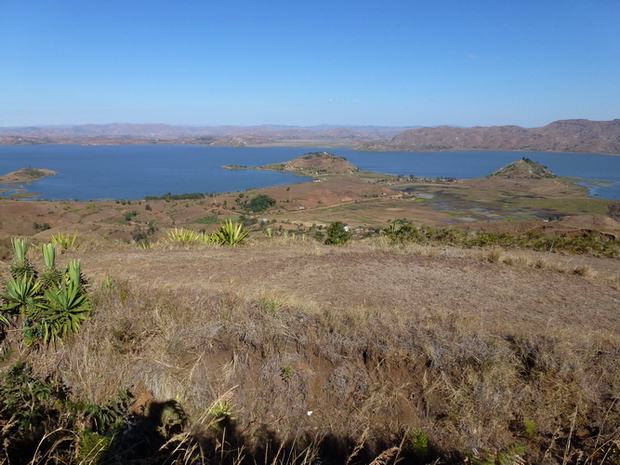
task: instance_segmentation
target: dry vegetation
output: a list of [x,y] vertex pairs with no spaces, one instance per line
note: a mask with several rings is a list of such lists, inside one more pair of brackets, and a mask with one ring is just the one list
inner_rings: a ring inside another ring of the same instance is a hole
[[[207,245],[138,250],[133,246],[104,247],[85,243],[60,259],[81,258],[95,307],[92,319],[64,346],[34,353],[16,345],[10,363],[18,358],[31,364],[38,379],[55,380],[68,388],[69,399],[98,405],[125,404],[117,393],[128,392],[133,396],[121,415],[132,415],[131,422],[101,434],[100,450],[87,457],[88,420],[52,437],[66,439],[55,447],[57,455],[69,462],[133,463],[148,456],[151,464],[173,459],[185,463],[371,463],[506,463],[617,463],[620,420],[618,354],[620,350],[619,277],[606,266],[611,259],[566,260],[556,254],[394,243],[386,238],[371,239],[342,247],[329,247],[307,239],[280,237],[255,241],[238,248]],[[57,427],[67,427],[68,420],[57,419]],[[39,265],[41,258],[33,252],[30,257]]]
[[[66,237],[58,263],[60,269],[71,259],[81,259],[93,316],[62,344],[26,346],[20,338],[22,321],[14,315],[4,333],[0,388],[0,460],[8,464],[62,463],[71,464],[396,464],[620,464],[620,266],[620,223],[612,219],[616,208],[599,199],[584,199],[582,189],[556,179],[495,178],[457,182],[372,177],[328,176],[318,182],[195,199],[103,202],[22,202],[0,199],[0,281],[9,280],[10,236],[22,235],[35,244]],[[554,221],[461,222],[459,230],[445,222],[473,214],[478,206],[523,218],[542,213],[569,215]],[[242,246],[228,248],[211,233],[223,218],[245,219],[255,230]],[[325,226],[334,220],[351,223],[357,238],[343,246],[324,245]],[[244,206],[263,193],[275,200],[254,219]],[[37,269],[43,269],[42,250],[31,246],[27,256]],[[449,208],[436,212],[439,202]]]

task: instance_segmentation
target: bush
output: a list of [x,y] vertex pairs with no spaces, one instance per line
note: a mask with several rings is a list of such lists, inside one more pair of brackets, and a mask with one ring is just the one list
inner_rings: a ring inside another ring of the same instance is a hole
[[36,233],[43,231],[48,230],[51,228],[50,224],[46,222],[47,223],[40,224],[36,222],[34,222],[33,227]]
[[331,245],[340,245],[344,244],[350,240],[352,235],[344,223],[338,221],[330,224],[330,225],[327,229],[327,237],[324,244]]
[[127,212],[124,214],[124,218],[126,222],[129,222],[136,217],[137,217],[138,213],[137,211],[129,211],[131,212]]

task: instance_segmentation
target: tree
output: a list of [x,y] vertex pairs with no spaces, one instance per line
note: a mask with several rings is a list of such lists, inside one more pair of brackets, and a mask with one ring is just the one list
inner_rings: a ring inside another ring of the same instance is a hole
[[340,245],[344,244],[351,239],[351,233],[348,229],[345,224],[340,221],[337,221],[330,224],[327,229],[327,237],[324,244],[331,245]]

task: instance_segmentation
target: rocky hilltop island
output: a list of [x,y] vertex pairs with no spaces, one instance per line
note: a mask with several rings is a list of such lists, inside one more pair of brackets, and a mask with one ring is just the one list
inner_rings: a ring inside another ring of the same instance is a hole
[[47,176],[53,175],[57,175],[58,171],[40,168],[35,169],[31,168],[23,168],[4,175],[0,176],[0,185],[10,184],[29,183],[34,182]]
[[240,169],[263,170],[290,172],[301,175],[307,176],[330,175],[354,173],[361,172],[361,170],[353,165],[345,157],[339,157],[327,152],[311,152],[287,162],[269,164],[261,167],[249,167],[242,165],[225,165],[221,168],[232,169]]
[[536,179],[551,178],[557,177],[546,167],[525,157],[520,160],[511,163],[488,175],[487,178],[498,177],[504,177],[509,179],[514,178]]

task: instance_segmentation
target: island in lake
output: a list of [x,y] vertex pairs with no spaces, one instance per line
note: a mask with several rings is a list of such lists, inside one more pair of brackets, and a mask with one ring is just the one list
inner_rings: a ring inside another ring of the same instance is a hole
[[57,175],[58,171],[40,168],[35,169],[31,168],[24,168],[9,173],[0,177],[0,185],[13,184],[31,183],[48,176],[53,175]]
[[323,176],[343,174],[360,173],[362,170],[349,162],[346,158],[336,156],[328,152],[311,152],[287,162],[275,163],[270,164],[260,167],[249,167],[242,165],[224,165],[220,168],[230,169],[251,170],[264,170],[271,171],[288,172],[300,175],[317,177],[318,176]]
[[10,196],[13,198],[28,198],[40,195],[37,193],[26,192],[22,185],[25,184],[29,184],[51,175],[57,175],[58,171],[40,168],[35,169],[31,168],[24,168],[9,173],[2,176],[0,176],[0,194],[10,191],[15,191],[15,193]]

